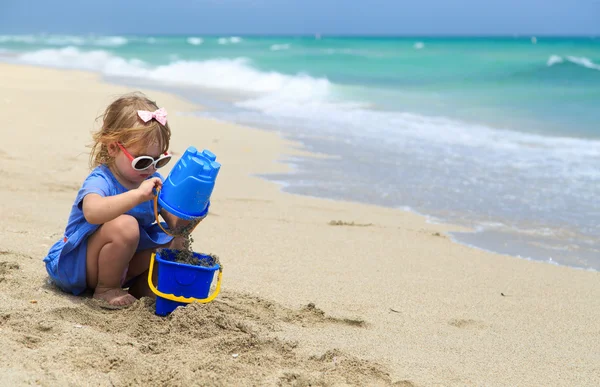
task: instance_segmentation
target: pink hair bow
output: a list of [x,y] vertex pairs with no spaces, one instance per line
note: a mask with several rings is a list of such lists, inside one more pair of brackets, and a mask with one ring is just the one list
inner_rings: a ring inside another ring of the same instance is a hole
[[159,108],[153,112],[142,110],[138,110],[137,112],[139,117],[145,122],[147,122],[154,118],[157,121],[163,125],[166,125],[167,119],[167,111],[163,108]]

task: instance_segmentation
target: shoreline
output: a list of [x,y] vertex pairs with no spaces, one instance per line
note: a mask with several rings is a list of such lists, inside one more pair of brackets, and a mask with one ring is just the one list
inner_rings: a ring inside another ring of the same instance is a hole
[[[150,314],[150,305],[142,302],[129,312],[91,309],[85,298],[69,296],[49,288],[41,260],[50,244],[61,235],[73,198],[87,172],[86,145],[93,120],[112,98],[129,88],[102,83],[98,75],[85,72],[0,64],[0,71],[11,76],[0,80],[0,111],[5,118],[4,135],[16,141],[0,145],[5,185],[0,191],[5,220],[0,230],[4,243],[0,261],[0,345],[7,349],[0,354],[0,377],[20,385],[39,379],[53,385],[86,381],[98,384],[136,382],[169,382],[147,367],[159,352],[165,360],[164,374],[184,383],[214,374],[216,379],[273,385],[288,371],[308,379],[331,372],[334,382],[355,385],[388,385],[395,381],[409,385],[594,385],[600,383],[597,365],[600,360],[595,344],[600,328],[595,312],[600,306],[600,284],[596,273],[484,252],[452,242],[446,235],[454,226],[428,223],[425,217],[385,207],[301,196],[282,192],[278,185],[255,175],[286,172],[290,168],[279,161],[284,154],[310,155],[274,133],[175,113],[192,111],[198,107],[168,93],[143,90],[171,113],[173,130],[172,147],[177,157],[190,144],[211,149],[223,166],[213,193],[210,215],[194,233],[194,250],[218,254],[224,264],[223,295],[206,307],[187,308],[172,318],[159,319]],[[252,353],[245,341],[246,330],[261,338]],[[212,355],[219,361],[215,374],[202,361]],[[215,327],[206,338],[201,329],[213,326],[217,315],[225,328]],[[264,366],[268,376],[252,374],[255,362]],[[303,368],[313,357],[325,359],[313,368]],[[186,370],[168,365],[186,358]],[[335,357],[342,361],[357,367],[337,368]],[[53,324],[47,330],[39,328],[43,321]],[[149,332],[136,332],[137,323]],[[113,366],[106,360],[112,358],[119,360]]]

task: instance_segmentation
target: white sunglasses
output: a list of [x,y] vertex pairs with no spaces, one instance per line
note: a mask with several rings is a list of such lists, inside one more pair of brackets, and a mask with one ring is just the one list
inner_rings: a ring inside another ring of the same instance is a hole
[[167,152],[163,153],[156,159],[150,156],[141,156],[134,158],[126,149],[122,144],[117,142],[118,146],[131,161],[131,165],[134,170],[141,171],[148,169],[152,166],[156,169],[161,168],[168,164],[172,156]]

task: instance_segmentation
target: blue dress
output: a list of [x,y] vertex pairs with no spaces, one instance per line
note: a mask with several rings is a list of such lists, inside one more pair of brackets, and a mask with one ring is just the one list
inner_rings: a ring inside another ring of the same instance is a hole
[[[83,200],[86,195],[92,193],[98,194],[104,197],[118,195],[129,190],[120,184],[106,165],[100,165],[94,169],[86,179],[78,193],[70,213],[64,236],[51,247],[48,254],[43,260],[46,265],[47,272],[56,285],[65,291],[77,295],[87,290],[86,272],[87,238],[102,225],[91,224],[87,222],[83,214],[82,207]],[[153,201],[147,201],[135,207],[126,213],[136,218],[138,222],[140,238],[136,251],[154,248],[170,242],[172,237],[163,232],[155,221]],[[158,177],[165,180],[157,171],[152,177]]]

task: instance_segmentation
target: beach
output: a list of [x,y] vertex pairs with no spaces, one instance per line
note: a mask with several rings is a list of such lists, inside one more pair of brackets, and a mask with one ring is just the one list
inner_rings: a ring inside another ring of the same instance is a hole
[[172,131],[171,150],[177,159],[189,145],[214,152],[222,166],[211,201],[211,212],[193,233],[195,251],[218,255],[224,266],[222,292],[212,304],[188,306],[165,318],[154,315],[153,301],[144,298],[127,310],[100,309],[89,297],[74,297],[59,291],[49,282],[42,260],[52,243],[61,238],[73,200],[88,171],[89,132],[101,123],[93,121],[114,98],[133,89],[105,82],[96,74],[80,71],[0,64],[0,112],[3,141],[0,147],[2,186],[0,190],[3,221],[0,230],[0,385],[11,385],[295,385],[502,386],[592,386],[600,384],[600,284],[599,273],[496,254],[454,243],[447,233],[462,230],[457,226],[431,223],[424,217],[401,210],[351,202],[328,200],[282,192],[280,186],[256,175],[285,174],[292,170],[283,160],[290,157],[323,158],[272,132],[190,115],[203,108],[166,92],[142,90],[168,110]]

